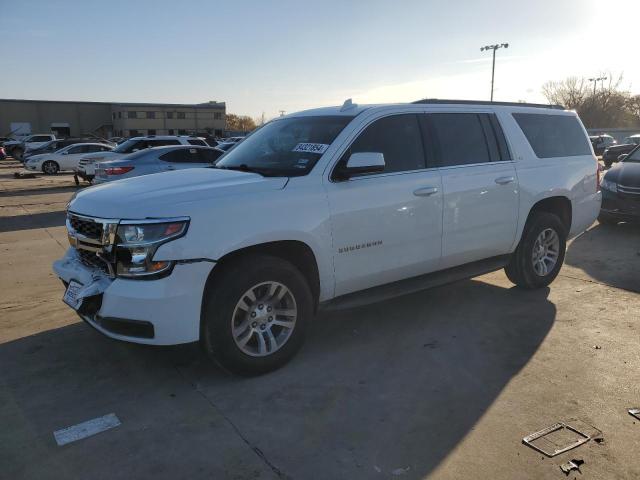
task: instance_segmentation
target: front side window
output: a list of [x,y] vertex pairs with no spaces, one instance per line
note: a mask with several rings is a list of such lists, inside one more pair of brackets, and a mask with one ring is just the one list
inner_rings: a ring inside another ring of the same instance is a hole
[[207,146],[207,145],[203,140],[197,139],[190,139],[189,138],[188,143],[192,145],[203,146]]
[[535,153],[538,158],[553,158],[570,156],[591,155],[591,149],[587,138],[576,116],[570,115],[537,114],[521,113],[512,113],[514,118],[522,130]]
[[369,125],[356,139],[342,157],[340,164],[345,165],[352,153],[372,152],[384,154],[385,166],[383,173],[387,173],[425,169],[425,160],[419,124],[416,114],[401,114],[382,118]]
[[302,176],[310,172],[322,155],[353,117],[349,116],[309,116],[278,119],[268,123],[246,138],[243,142],[239,143],[218,162],[217,167],[253,171],[270,176]]

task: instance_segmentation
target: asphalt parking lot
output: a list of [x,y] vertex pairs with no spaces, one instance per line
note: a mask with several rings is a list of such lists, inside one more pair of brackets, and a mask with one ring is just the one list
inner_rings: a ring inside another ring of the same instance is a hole
[[[361,478],[500,479],[566,478],[558,466],[572,459],[582,459],[581,474],[573,472],[569,478],[602,479],[640,478],[640,422],[626,412],[640,403],[640,226],[595,226],[569,244],[565,267],[549,289],[530,292],[515,289],[501,272],[361,308],[321,314],[313,326],[307,344],[290,365],[270,375],[249,379],[228,376],[211,364],[194,344],[175,347],[145,347],[110,340],[85,325],[60,301],[64,290],[51,271],[51,263],[67,249],[63,209],[76,188],[70,175],[15,180],[16,162],[0,160],[0,266],[0,478],[58,478],[357,479]],[[522,444],[522,437],[562,420],[600,431],[599,438],[552,459]],[[77,442],[58,447],[52,432],[114,412],[122,425]]]

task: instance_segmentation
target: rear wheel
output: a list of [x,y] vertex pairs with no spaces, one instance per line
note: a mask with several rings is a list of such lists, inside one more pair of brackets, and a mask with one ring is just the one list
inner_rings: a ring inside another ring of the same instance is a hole
[[263,255],[256,255],[244,258],[222,267],[215,280],[208,283],[205,294],[202,322],[201,339],[207,353],[225,369],[240,375],[258,375],[277,369],[289,361],[302,346],[307,328],[313,316],[313,298],[305,277],[290,263],[279,258]]
[[534,212],[527,221],[519,244],[505,269],[508,278],[519,287],[530,289],[540,288],[549,285],[557,276],[564,260],[567,234],[566,229],[559,217],[553,214],[545,212]]
[[54,161],[49,160],[43,163],[42,168],[43,173],[50,175],[56,174],[59,170],[59,165]]

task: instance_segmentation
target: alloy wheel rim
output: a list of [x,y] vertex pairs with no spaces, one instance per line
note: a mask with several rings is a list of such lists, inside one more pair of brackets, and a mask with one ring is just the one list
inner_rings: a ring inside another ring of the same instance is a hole
[[286,344],[294,330],[297,318],[297,306],[294,296],[288,288],[281,283],[273,281],[258,283],[250,288],[241,296],[234,309],[231,321],[232,335],[237,347],[245,354],[256,357],[264,357],[274,353]]
[[49,162],[47,162],[44,166],[45,172],[50,174],[55,173],[56,170],[54,165]]
[[551,228],[547,228],[539,234],[534,243],[532,254],[532,262],[534,270],[538,276],[544,277],[549,274],[555,267],[559,258],[560,244],[559,237],[556,231]]

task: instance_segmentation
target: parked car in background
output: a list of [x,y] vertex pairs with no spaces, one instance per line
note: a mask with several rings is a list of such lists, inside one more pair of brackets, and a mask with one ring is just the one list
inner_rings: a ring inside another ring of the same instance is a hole
[[99,162],[117,159],[125,155],[149,148],[168,145],[191,145],[190,140],[193,141],[199,139],[198,137],[184,136],[157,136],[144,136],[131,138],[120,144],[110,152],[95,153],[84,156],[79,162],[75,177],[77,183],[79,178],[91,182],[95,175],[95,164]]
[[0,146],[0,160],[3,160],[7,158],[7,156],[4,147]]
[[618,162],[620,155],[629,153],[638,145],[640,145],[640,134],[636,134],[625,138],[621,144],[611,146],[604,150],[602,157],[604,163],[607,168],[611,167],[613,163]]
[[74,171],[78,166],[80,159],[87,154],[99,152],[109,152],[115,147],[101,143],[80,143],[68,145],[54,152],[45,153],[31,156],[25,162],[25,168],[30,171],[41,171],[46,174],[50,175],[58,173],[60,171]]
[[605,149],[617,144],[617,142],[611,135],[605,134],[593,136],[589,137],[593,147],[594,153],[598,156],[602,155]]
[[36,148],[25,151],[22,160],[23,162],[35,155],[57,152],[59,150],[70,145],[84,143],[99,143],[115,147],[114,143],[94,137],[85,137],[83,138],[69,138],[52,140],[43,144]]
[[127,138],[125,137],[121,137],[117,136],[115,137],[110,137],[107,139],[108,141],[117,145],[127,140]]
[[201,167],[212,166],[225,152],[216,148],[197,146],[166,146],[151,148],[136,152],[125,156],[119,159],[96,164],[94,183],[98,184],[121,179],[169,171]]
[[351,306],[380,300],[504,268],[508,278],[522,289],[541,289],[554,281],[564,261],[566,240],[581,233],[594,222],[600,209],[599,168],[586,132],[575,112],[529,105],[425,100],[411,104],[357,106],[348,101],[341,107],[321,108],[277,118],[260,128],[219,159],[214,168],[188,169],[113,182],[78,191],[67,207],[67,227],[71,248],[52,267],[66,286],[65,302],[93,327],[109,337],[137,343],[163,345],[200,341],[211,357],[230,371],[246,375],[262,374],[284,365],[301,347],[315,312],[322,306]]
[[12,156],[16,159],[21,160],[23,155],[26,150],[38,148],[40,146],[56,138],[54,134],[38,134],[34,135],[30,135],[21,140],[13,140],[5,142],[4,146],[8,154]]
[[640,221],[640,144],[628,154],[622,154],[622,160],[611,168],[604,176],[601,183],[602,193],[602,205],[598,220],[604,224],[616,224],[621,221],[634,222]]

